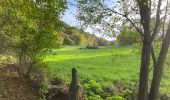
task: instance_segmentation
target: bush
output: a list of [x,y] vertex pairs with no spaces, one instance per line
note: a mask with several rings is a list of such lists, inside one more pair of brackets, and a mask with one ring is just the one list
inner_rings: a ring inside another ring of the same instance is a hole
[[46,100],[46,94],[48,93],[49,87],[49,83],[47,79],[45,77],[45,79],[41,84],[40,89],[39,87],[40,100]]
[[126,99],[121,96],[115,95],[116,96],[108,97],[107,96],[106,100],[124,100]]
[[90,91],[94,93],[95,94],[99,94],[103,93],[103,91],[101,85],[93,80],[89,80],[87,84],[86,82],[84,85],[87,91],[89,91],[90,94]]
[[138,43],[142,42],[141,41],[140,34],[135,30],[131,27],[127,26],[124,26],[121,31],[121,32],[117,37],[117,41],[119,44],[120,45],[132,45]]
[[57,77],[53,78],[53,79],[50,83],[53,85],[60,85],[65,83],[63,79],[58,77]]
[[97,81],[91,80],[87,81],[85,81],[84,85],[86,96],[87,94],[87,100],[104,100],[102,99],[107,100],[130,100],[134,98],[133,95],[134,97],[134,91],[128,88],[123,87],[125,86],[121,86],[122,88],[122,90],[118,90],[115,88],[114,90],[110,88],[102,86],[101,84],[96,82]]
[[89,100],[104,100],[98,95],[92,95],[94,96],[90,96],[86,99]]
[[86,46],[87,49],[99,49],[99,47],[97,46]]
[[[85,90],[86,95],[87,93],[87,97],[89,100],[100,100],[96,98],[101,98],[100,95],[102,95],[104,92],[101,85],[93,80],[88,80],[90,81],[86,81],[88,82],[84,84]],[[89,99],[92,98],[93,97],[93,99]],[[96,99],[94,99],[94,98],[95,98]]]
[[133,97],[134,93],[133,91],[129,89],[125,89],[123,92],[123,97],[129,100],[135,98]]

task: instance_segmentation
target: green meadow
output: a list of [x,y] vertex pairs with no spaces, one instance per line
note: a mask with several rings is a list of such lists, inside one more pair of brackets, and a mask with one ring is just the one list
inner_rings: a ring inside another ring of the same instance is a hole
[[[111,86],[114,82],[118,82],[121,84],[133,84],[138,81],[139,74],[140,60],[140,56],[138,50],[138,48],[133,46],[129,46],[117,47],[119,46],[111,47],[100,47],[100,49],[80,49],[80,47],[72,46],[67,46],[57,50],[53,50],[52,52],[48,53],[44,56],[43,57],[43,62],[44,62],[49,66],[43,68],[45,73],[46,73],[47,77],[52,78],[58,76],[62,77],[65,81],[70,81],[71,75],[71,70],[74,66],[78,71],[78,75],[80,83],[81,83],[86,80],[94,80],[105,86]],[[170,70],[167,66],[165,73],[164,71],[163,79],[161,85],[161,91],[170,91]]]

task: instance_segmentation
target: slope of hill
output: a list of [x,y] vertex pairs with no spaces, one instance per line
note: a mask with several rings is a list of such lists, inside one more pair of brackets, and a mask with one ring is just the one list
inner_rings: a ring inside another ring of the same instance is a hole
[[111,42],[103,38],[97,37],[96,35],[88,33],[82,30],[75,27],[72,27],[67,24],[63,22],[61,22],[62,29],[61,27],[62,36],[63,40],[62,38],[62,44],[67,45],[78,45],[82,47],[91,46],[106,46],[111,44]]

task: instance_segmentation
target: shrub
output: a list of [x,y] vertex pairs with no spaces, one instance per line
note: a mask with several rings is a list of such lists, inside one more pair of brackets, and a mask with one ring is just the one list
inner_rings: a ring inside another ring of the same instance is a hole
[[89,100],[104,100],[98,95],[92,95],[94,96],[90,96],[86,99]]
[[[90,100],[100,100],[96,98],[101,98],[100,95],[104,92],[101,85],[93,80],[90,80],[88,81],[84,84],[85,90],[86,95],[87,93],[87,98]],[[92,98],[93,97],[93,99],[89,99]]]
[[86,46],[87,49],[99,49],[99,47],[97,46]]
[[50,83],[53,85],[60,85],[65,83],[63,79],[58,77],[55,77],[55,79],[54,77]]
[[108,97],[107,96],[106,100],[124,100],[126,99],[121,96],[115,95],[116,96]]
[[86,89],[86,90],[88,93],[93,92],[95,94],[99,94],[103,93],[103,91],[101,85],[93,80],[89,80],[87,84],[86,82],[84,85]]
[[121,30],[121,32],[117,37],[117,41],[119,44],[120,45],[132,45],[138,43],[142,42],[141,41],[140,34],[135,30],[131,27],[127,26],[123,26]]
[[134,99],[134,92],[133,91],[129,89],[125,89],[123,92],[123,97],[129,100]]
[[43,82],[41,84],[39,91],[40,96],[40,100],[46,100],[46,94],[48,93],[49,87],[49,83],[47,79],[45,78]]

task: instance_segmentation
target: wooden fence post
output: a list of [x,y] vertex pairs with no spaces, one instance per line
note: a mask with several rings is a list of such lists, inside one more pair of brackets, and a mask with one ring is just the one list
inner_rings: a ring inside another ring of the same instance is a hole
[[72,68],[72,76],[71,89],[71,100],[79,100],[78,95],[78,83],[77,74],[77,70],[74,68]]

